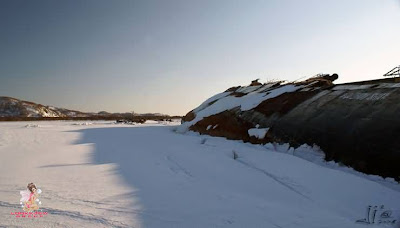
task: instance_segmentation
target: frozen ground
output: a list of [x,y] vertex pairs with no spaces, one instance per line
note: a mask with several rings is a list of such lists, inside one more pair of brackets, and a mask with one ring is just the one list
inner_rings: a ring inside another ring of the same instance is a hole
[[[141,125],[116,125],[109,122],[79,122],[62,121],[58,122],[0,122],[0,227],[190,227],[259,227],[284,228],[395,227],[399,225],[378,225],[378,220],[386,221],[398,219],[400,206],[400,193],[394,185],[390,188],[364,177],[311,162],[290,153],[277,153],[271,148],[189,133],[179,134],[174,132],[175,126],[165,123],[149,123]],[[34,182],[41,190],[42,209],[49,214],[42,218],[17,218],[9,213],[19,211],[19,191],[24,189],[29,182]],[[382,206],[392,211],[391,219],[379,218],[382,210],[377,208],[375,224],[357,224],[356,220],[365,219],[368,205]]]

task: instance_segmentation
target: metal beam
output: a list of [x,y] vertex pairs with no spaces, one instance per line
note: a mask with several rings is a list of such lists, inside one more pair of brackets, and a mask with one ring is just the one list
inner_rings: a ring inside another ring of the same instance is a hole
[[398,66],[394,68],[382,76],[391,76],[395,77],[396,76],[400,76],[400,66]]

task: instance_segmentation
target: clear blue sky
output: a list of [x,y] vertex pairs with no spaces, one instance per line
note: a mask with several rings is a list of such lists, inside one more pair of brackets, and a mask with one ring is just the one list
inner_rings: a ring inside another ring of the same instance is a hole
[[140,112],[158,112],[183,115],[198,105],[207,98],[232,86],[245,85],[255,78],[292,80],[321,73],[339,73],[339,82],[344,82],[375,78],[381,78],[383,73],[400,64],[400,0],[317,0],[313,1],[285,0],[258,1],[244,0],[240,1],[230,0],[195,1],[185,0],[136,1],[110,0],[33,1],[5,0],[0,2],[0,96],[9,96],[49,105],[85,111]]

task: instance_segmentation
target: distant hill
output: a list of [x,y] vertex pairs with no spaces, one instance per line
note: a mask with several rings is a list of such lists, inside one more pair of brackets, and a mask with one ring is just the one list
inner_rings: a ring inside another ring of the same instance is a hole
[[27,101],[25,101],[10,97],[6,97],[2,96],[4,97],[0,97],[0,117],[86,117],[94,114],[86,113],[67,109],[48,106]]
[[83,119],[135,119],[143,117],[153,117],[149,119],[165,118],[170,116],[158,113],[153,113],[139,114],[131,112],[121,113],[110,113],[105,111],[101,111],[97,113],[91,112],[84,112],[72,110],[39,104],[33,102],[21,100],[12,97],[0,96],[0,120],[19,120],[42,119],[40,118],[49,119]]

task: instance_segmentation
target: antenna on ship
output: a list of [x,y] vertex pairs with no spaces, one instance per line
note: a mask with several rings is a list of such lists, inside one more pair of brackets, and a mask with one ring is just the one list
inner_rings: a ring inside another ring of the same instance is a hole
[[391,76],[395,77],[399,77],[400,75],[400,65],[396,67],[391,70],[382,76],[389,77]]

